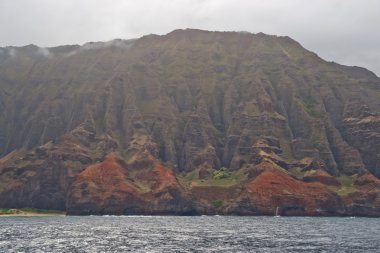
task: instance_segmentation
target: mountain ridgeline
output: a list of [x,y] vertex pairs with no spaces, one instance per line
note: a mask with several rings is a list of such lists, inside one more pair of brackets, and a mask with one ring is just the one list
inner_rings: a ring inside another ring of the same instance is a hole
[[69,214],[208,214],[273,215],[277,211],[282,215],[347,215],[380,216],[380,79],[370,71],[359,67],[349,67],[325,61],[290,38],[258,34],[231,32],[214,32],[188,29],[174,31],[164,36],[150,35],[134,40],[118,40],[48,48],[33,46],[0,48],[0,208],[20,208],[24,207],[64,210]]

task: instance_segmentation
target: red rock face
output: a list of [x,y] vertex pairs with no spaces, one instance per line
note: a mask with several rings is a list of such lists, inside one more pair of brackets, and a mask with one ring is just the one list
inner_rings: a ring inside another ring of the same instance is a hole
[[151,170],[146,174],[145,178],[146,180],[151,182],[151,188],[153,191],[157,191],[162,189],[166,187],[177,186],[178,186],[178,182],[172,171],[160,164],[158,161],[154,160],[154,162]]
[[275,168],[266,162],[259,165],[265,170],[255,178],[249,181],[246,186],[247,191],[246,195],[253,203],[256,206],[258,213],[272,215],[276,213],[277,207],[280,215],[336,215],[343,212],[339,197],[320,183],[306,183],[290,176],[289,174]]
[[138,208],[138,204],[142,202],[138,197],[138,191],[139,189],[127,175],[126,167],[125,169],[118,163],[116,155],[112,153],[107,155],[104,161],[100,163],[88,166],[78,175],[70,188],[69,201],[69,212],[74,213],[103,214],[110,213],[123,214],[127,208],[131,209]]
[[147,167],[141,168],[139,172],[131,171],[136,177],[131,176],[127,168],[121,165],[121,160],[113,152],[105,156],[105,160],[100,163],[89,166],[77,176],[70,189],[69,201],[67,210],[69,214],[106,214],[110,213],[115,214],[171,214],[193,212],[190,206],[186,204],[188,198],[172,172],[163,166],[151,156],[149,155],[146,162]]
[[177,30],[163,36],[145,36],[136,40],[99,43],[94,48],[88,45],[51,48],[52,58],[35,58],[38,47],[31,46],[11,49],[17,51],[17,59],[0,58],[0,207],[28,207],[67,210],[69,214],[193,214],[208,213],[273,215],[277,207],[282,215],[360,215],[379,216],[379,193],[380,79],[369,71],[356,67],[348,67],[324,61],[288,37],[228,32],[211,32],[195,30]]

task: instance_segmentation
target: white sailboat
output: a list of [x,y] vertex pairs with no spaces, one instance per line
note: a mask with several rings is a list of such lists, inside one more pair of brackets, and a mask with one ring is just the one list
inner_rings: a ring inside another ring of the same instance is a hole
[[277,206],[276,210],[275,217],[280,217],[279,212],[279,207]]

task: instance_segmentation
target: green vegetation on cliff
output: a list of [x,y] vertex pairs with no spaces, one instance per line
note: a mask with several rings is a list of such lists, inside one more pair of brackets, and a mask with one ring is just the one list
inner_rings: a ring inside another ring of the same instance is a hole
[[354,182],[355,178],[352,176],[343,176],[345,175],[337,177],[337,179],[341,184],[341,186],[339,187],[332,187],[332,189],[342,196],[345,196],[351,193],[358,192],[359,190],[354,186]]
[[230,187],[238,184],[244,181],[246,178],[242,171],[229,171],[224,167],[219,170],[213,171],[211,175],[207,177],[202,179],[198,178],[195,172],[183,173],[178,176],[184,183],[192,187],[208,187],[206,186],[215,187],[213,186],[220,187]]
[[[53,52],[50,57],[36,57],[39,48],[35,46],[3,48],[0,66],[0,207],[31,206],[46,209],[68,210],[70,214],[197,213],[218,211],[245,214],[272,214],[275,200],[291,211],[301,203],[307,206],[299,215],[310,214],[317,215],[315,210],[334,210],[337,215],[344,203],[365,202],[369,209],[359,209],[364,212],[379,213],[380,200],[377,186],[380,175],[380,106],[379,101],[380,79],[363,68],[343,66],[325,61],[288,37],[232,32],[212,32],[190,29],[174,31],[166,35],[153,35],[130,41],[120,40],[97,44],[89,49],[88,45],[68,47],[63,52],[55,48],[45,49]],[[366,175],[359,187],[343,176]],[[368,183],[375,187],[370,196],[365,190]],[[345,206],[347,211],[360,212],[350,206]],[[17,53],[17,58],[11,59],[11,51]],[[24,152],[11,152],[20,149]],[[348,194],[357,191],[361,194]]]

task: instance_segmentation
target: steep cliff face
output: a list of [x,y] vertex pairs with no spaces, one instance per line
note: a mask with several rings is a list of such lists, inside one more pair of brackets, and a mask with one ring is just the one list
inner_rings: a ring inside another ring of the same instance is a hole
[[211,32],[196,30],[177,30],[163,36],[151,35],[128,41],[119,40],[103,43],[88,43],[82,46],[67,46],[45,49],[34,46],[4,48],[0,56],[0,156],[0,206],[9,207],[25,206],[66,210],[72,214],[136,213],[153,214],[186,214],[209,213],[244,214],[273,214],[277,208],[285,215],[380,215],[378,200],[380,196],[380,79],[367,70],[357,67],[348,67],[324,61],[288,37],[228,32]]

